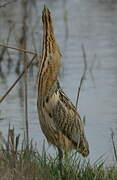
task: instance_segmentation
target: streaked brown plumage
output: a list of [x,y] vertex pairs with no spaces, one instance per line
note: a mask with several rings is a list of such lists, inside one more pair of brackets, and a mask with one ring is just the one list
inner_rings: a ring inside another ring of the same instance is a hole
[[89,153],[89,148],[88,143],[85,136],[84,130],[83,123],[75,107],[62,90],[59,84],[58,77],[59,70],[61,62],[61,57],[60,50],[56,41],[53,29],[51,16],[49,11],[44,5],[44,9],[42,13],[43,31],[43,39],[42,56],[39,68],[39,72],[38,95],[38,102],[37,100],[38,111],[40,123],[42,130],[46,137],[48,142],[49,143],[55,146],[61,150],[66,152],[75,149],[79,152],[84,156],[87,156]]

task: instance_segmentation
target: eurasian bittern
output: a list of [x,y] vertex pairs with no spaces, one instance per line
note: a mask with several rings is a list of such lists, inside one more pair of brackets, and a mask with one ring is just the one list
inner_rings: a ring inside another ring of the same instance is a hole
[[38,93],[38,97],[37,104],[40,123],[42,130],[46,137],[49,144],[51,144],[58,148],[59,154],[61,158],[62,156],[62,151],[67,152],[73,149],[75,149],[85,157],[89,154],[89,148],[88,143],[85,136],[83,123],[77,111],[77,110],[70,100],[65,94],[62,90],[59,83],[58,78],[59,71],[61,62],[61,55],[59,47],[56,41],[53,29],[52,21],[49,9],[44,6],[43,13],[42,11],[43,33],[43,39],[42,56],[41,61],[39,64],[39,72]]

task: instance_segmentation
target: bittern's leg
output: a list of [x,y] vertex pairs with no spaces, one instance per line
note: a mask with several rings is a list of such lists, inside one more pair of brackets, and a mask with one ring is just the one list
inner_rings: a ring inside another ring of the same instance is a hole
[[58,147],[58,151],[59,159],[59,167],[61,178],[63,176],[62,169],[62,164],[63,154],[62,150]]
[[69,163],[69,153],[65,151],[64,154],[65,165],[66,167]]

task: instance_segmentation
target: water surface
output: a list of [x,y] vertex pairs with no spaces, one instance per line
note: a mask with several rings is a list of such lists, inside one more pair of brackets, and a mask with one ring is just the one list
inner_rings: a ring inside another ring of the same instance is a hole
[[[32,18],[29,28],[33,29],[33,31],[37,50],[40,52],[42,39],[41,38],[42,34],[41,11],[42,11],[44,2],[45,2],[52,12],[53,16],[56,36],[61,49],[62,57],[62,66],[60,74],[60,78],[61,86],[74,103],[76,102],[77,91],[83,71],[84,66],[81,47],[82,43],[84,45],[86,54],[88,68],[87,70],[86,77],[81,90],[78,108],[82,118],[85,114],[86,122],[85,128],[90,147],[90,158],[94,161],[103,154],[107,164],[113,161],[113,152],[110,134],[112,129],[114,133],[116,143],[117,131],[117,57],[117,5],[113,0],[113,4],[111,1],[91,0],[63,0],[57,1],[49,0],[48,3],[46,1],[37,1],[36,9],[32,6],[30,18]],[[14,126],[17,134],[19,133],[23,135],[25,129],[24,100],[23,96],[24,82],[23,79],[3,102],[0,106],[0,114],[1,118],[0,123],[0,129],[6,136],[9,123]],[[29,132],[30,138],[33,138],[35,143],[36,141],[41,152],[43,141],[45,138],[41,131],[39,124],[36,106],[37,89],[36,86],[37,82],[36,77],[38,69],[34,66],[33,73],[28,75],[28,100]],[[5,9],[1,10],[0,26],[1,26],[0,32],[2,36],[0,38],[2,42],[6,42],[6,34],[8,34],[9,20],[12,20],[15,25],[10,38],[9,43],[18,47],[17,40],[20,36],[21,24],[21,12],[22,12],[20,4],[14,2],[12,12],[10,11],[11,5]],[[14,72],[14,68],[12,68],[8,76],[4,79],[0,78],[0,96],[2,96],[18,76]],[[28,44],[28,49],[34,50],[31,33],[29,29]],[[12,67],[15,67],[16,62],[18,59],[18,54],[14,51],[10,51],[11,57],[14,58]],[[7,60],[2,63],[3,72],[7,73]],[[55,152],[53,148],[47,145],[48,151],[52,153]],[[4,12],[6,16],[2,16]]]

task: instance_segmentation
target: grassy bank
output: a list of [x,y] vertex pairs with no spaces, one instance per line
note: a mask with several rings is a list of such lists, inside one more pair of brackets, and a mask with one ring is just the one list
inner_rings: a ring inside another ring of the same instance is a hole
[[[3,144],[2,144],[0,152],[0,180],[59,180],[61,179],[59,170],[58,165],[58,157],[53,157],[48,154],[43,150],[43,154],[40,154],[37,149],[32,146],[32,143],[29,144],[28,149],[24,141],[23,140],[22,145],[19,152],[18,148],[19,140],[19,136],[15,137],[14,134],[14,130],[9,130],[8,137],[7,141],[1,134],[0,137]],[[84,160],[84,162],[81,162],[79,157],[74,154],[75,155],[70,155],[66,158],[64,158],[63,165],[63,175],[62,179],[67,180],[116,180],[117,178],[117,168],[115,167],[105,168],[103,162],[98,162],[91,165],[89,161]]]

